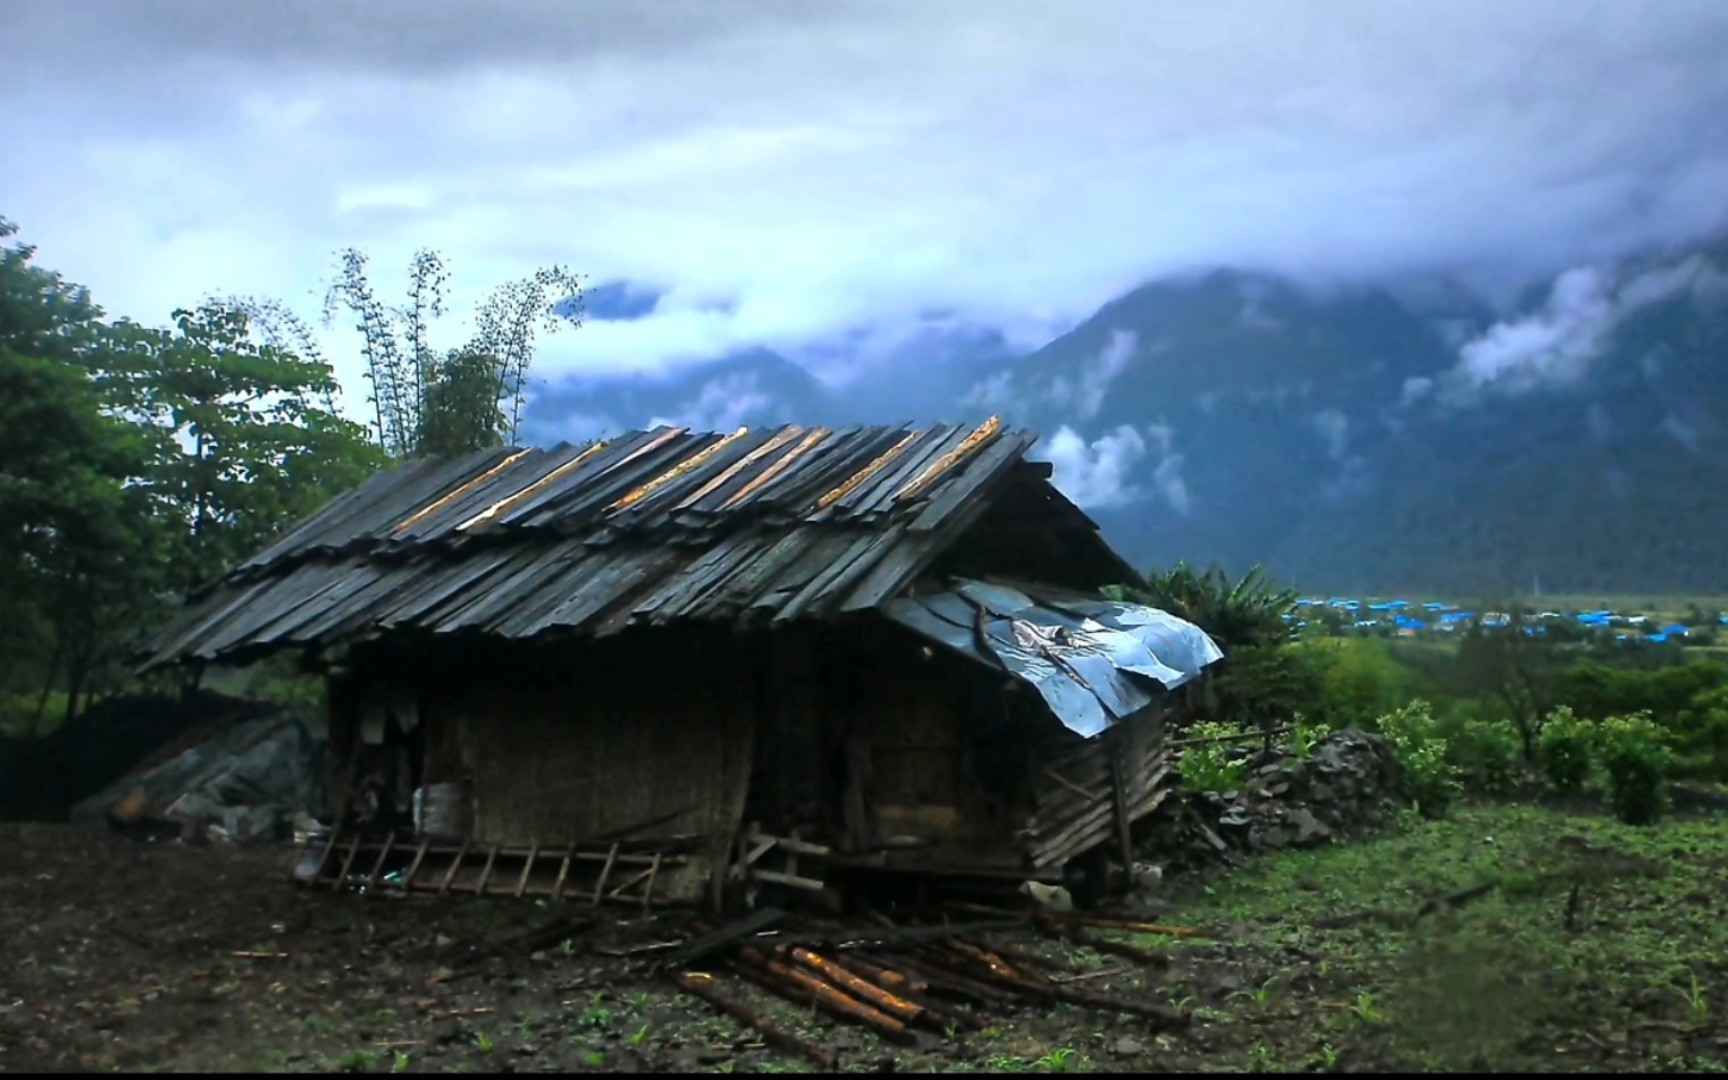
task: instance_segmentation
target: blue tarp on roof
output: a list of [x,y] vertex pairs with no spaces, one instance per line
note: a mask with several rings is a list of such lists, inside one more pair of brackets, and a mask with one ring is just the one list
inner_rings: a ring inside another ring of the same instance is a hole
[[[915,632],[989,666],[1002,668],[1035,688],[1063,725],[1088,739],[1152,703],[1155,694],[1186,684],[1224,654],[1200,627],[1155,608],[1113,601],[1062,598],[1038,589],[1039,600],[1013,587],[962,579],[951,592],[892,600],[881,609],[886,616]],[[983,642],[977,631],[982,614]]]

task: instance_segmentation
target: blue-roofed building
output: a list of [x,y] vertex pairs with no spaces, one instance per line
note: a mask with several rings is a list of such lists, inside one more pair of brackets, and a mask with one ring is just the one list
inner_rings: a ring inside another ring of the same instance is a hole
[[1669,640],[1670,635],[1664,631],[1648,635],[1647,640],[1653,643],[1662,643]]

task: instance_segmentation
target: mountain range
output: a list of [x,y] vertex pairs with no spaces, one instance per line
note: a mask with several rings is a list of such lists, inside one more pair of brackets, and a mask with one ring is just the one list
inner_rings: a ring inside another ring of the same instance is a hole
[[[1256,563],[1308,590],[1360,593],[1424,590],[1476,597],[1548,592],[1728,593],[1728,240],[1718,239],[1609,265],[1576,267],[1498,307],[1449,280],[1419,280],[1318,290],[1274,275],[1227,269],[1149,283],[1109,302],[1090,317],[1031,353],[1013,349],[999,332],[934,319],[860,360],[850,339],[796,352],[754,348],[659,373],[565,380],[535,396],[524,429],[535,442],[584,437],[667,421],[717,431],[747,424],[960,421],[992,414],[1044,434],[1039,451],[1055,464],[1056,480],[1137,564],[1218,563],[1238,572]],[[840,364],[847,379],[819,378]]]

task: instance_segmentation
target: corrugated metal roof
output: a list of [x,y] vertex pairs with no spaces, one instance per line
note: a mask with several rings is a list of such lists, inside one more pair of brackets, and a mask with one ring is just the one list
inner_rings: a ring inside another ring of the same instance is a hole
[[1065,595],[1055,591],[968,580],[959,582],[952,591],[892,600],[881,607],[885,615],[916,633],[979,662],[1002,669],[1033,686],[1065,726],[1088,739],[1153,703],[1155,693],[1185,685],[1224,654],[1200,627],[1151,607]]
[[663,427],[581,447],[491,450],[453,462],[414,461],[378,475],[318,511],[191,603],[182,618],[153,644],[146,667],[185,658],[212,660],[277,645],[330,643],[379,630],[476,631],[524,638],[553,628],[605,634],[636,624],[692,619],[790,620],[873,608],[899,592],[982,508],[983,497],[1016,468],[1038,478],[1048,475],[1020,462],[1037,435],[1010,430],[995,416],[976,426],[739,429],[727,435]]

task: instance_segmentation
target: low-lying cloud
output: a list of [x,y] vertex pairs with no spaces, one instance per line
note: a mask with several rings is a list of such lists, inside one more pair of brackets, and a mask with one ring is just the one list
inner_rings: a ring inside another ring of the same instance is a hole
[[1651,305],[1687,294],[1701,300],[1728,294],[1728,277],[1720,266],[1696,254],[1674,265],[1647,270],[1617,281],[1611,268],[1596,265],[1575,267],[1559,276],[1540,310],[1520,318],[1499,322],[1459,349],[1459,370],[1472,389],[1491,384],[1513,390],[1578,379],[1588,371],[1591,362],[1609,347],[1614,333],[1629,316]]
[[1090,442],[1072,428],[1065,425],[1040,443],[1034,456],[1053,464],[1052,481],[1067,497],[1084,509],[1110,509],[1128,505],[1143,499],[1143,493],[1133,480],[1134,467],[1145,457],[1147,448],[1143,437],[1130,425],[1122,425]]
[[[458,313],[496,284],[554,262],[603,281],[649,281],[665,291],[652,311],[546,340],[539,374],[662,369],[758,345],[786,352],[862,328],[908,325],[933,308],[1032,347],[1135,284],[1165,274],[1229,264],[1323,282],[1443,271],[1505,285],[1721,225],[1728,171],[1728,5],[1716,0],[1330,1],[1321,20],[1306,5],[1225,0],[1176,13],[1125,0],[656,2],[311,0],[280,6],[198,0],[10,0],[0,122],[12,157],[41,167],[9,171],[2,212],[19,222],[47,264],[88,285],[112,312],[152,322],[208,293],[274,296],[312,312],[336,249],[356,244],[392,275],[383,294],[400,298],[399,268],[423,245],[449,256]],[[1501,372],[1591,333],[1588,313],[1553,312],[1550,325],[1510,329],[1473,352],[1471,364]],[[349,386],[360,385],[354,339],[335,334],[328,350]],[[1081,413],[1093,397],[1072,386]]]

